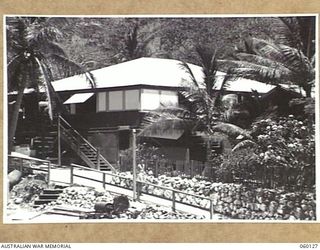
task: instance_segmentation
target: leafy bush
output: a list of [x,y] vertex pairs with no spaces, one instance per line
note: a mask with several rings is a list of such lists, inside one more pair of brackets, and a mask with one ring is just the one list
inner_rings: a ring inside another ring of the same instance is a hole
[[304,121],[300,121],[296,119],[292,115],[288,117],[281,117],[277,119],[270,119],[262,120],[253,124],[252,133],[257,144],[258,144],[259,160],[260,166],[264,167],[270,176],[270,180],[268,184],[272,186],[287,185],[291,186],[293,185],[298,187],[314,185],[315,169],[315,127],[312,123]]
[[311,188],[315,183],[315,126],[310,120],[300,121],[294,118],[291,114],[289,117],[281,117],[273,119],[265,119],[253,123],[251,134],[253,139],[250,147],[240,149],[216,159],[216,174],[219,181],[228,182],[233,182],[237,181],[244,182],[256,182],[260,183],[265,187],[281,187],[294,190],[306,187]]
[[[155,165],[164,160],[164,156],[163,156],[158,148],[154,146],[144,143],[142,144],[138,144],[136,150],[136,160],[138,168],[138,171],[144,171],[153,170]],[[132,169],[132,161],[133,157],[132,152],[132,148],[130,148],[120,152],[120,167],[121,171],[131,171]]]

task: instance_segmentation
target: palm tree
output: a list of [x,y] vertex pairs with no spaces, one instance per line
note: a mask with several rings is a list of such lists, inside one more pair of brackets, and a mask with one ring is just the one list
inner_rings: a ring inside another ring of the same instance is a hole
[[[7,17],[7,37],[8,59],[7,67],[8,77],[8,92],[17,91],[17,97],[11,112],[9,112],[8,145],[8,149],[10,153],[13,146],[13,139],[15,135],[19,113],[25,89],[28,88],[33,88],[38,92],[40,88],[45,90],[45,94],[48,101],[48,110],[50,118],[53,119],[53,114],[56,104],[56,96],[50,81],[54,80],[53,74],[57,73],[63,76],[67,76],[73,73],[83,73],[84,71],[79,65],[68,59],[66,54],[57,42],[62,36],[59,30],[53,23],[57,20],[52,18],[22,17]],[[93,87],[94,80],[91,74],[86,72],[85,75]]]
[[157,110],[146,115],[145,120],[144,128],[141,134],[145,136],[149,135],[156,131],[180,129],[193,133],[197,131],[201,132],[207,144],[207,161],[211,151],[211,140],[216,132],[234,136],[242,135],[246,138],[250,138],[249,132],[235,125],[228,123],[225,114],[225,110],[221,98],[230,78],[229,73],[224,77],[220,86],[218,86],[217,65],[216,52],[199,46],[195,48],[200,59],[204,77],[202,83],[198,82],[188,64],[182,61],[181,66],[189,75],[191,82],[180,92],[185,99],[184,107],[164,107]]
[[[314,56],[308,57],[303,53],[304,48],[300,36],[298,23],[293,21],[296,19],[281,18],[275,19],[278,29],[277,41],[270,41],[253,37],[249,34],[244,40],[244,48],[240,49],[236,47],[236,52],[234,56],[236,60],[221,60],[220,63],[225,63],[231,66],[230,72],[235,75],[275,85],[284,84],[291,86],[296,86],[300,87],[304,90],[307,97],[310,97],[312,88],[315,82]],[[310,44],[308,44],[307,48],[308,54],[310,51]]]
[[[139,29],[141,29],[141,25],[137,23],[129,30],[124,39],[124,46],[121,53],[120,53],[122,57],[122,60],[126,61],[129,60],[133,60],[147,55],[148,53],[147,48],[150,43],[156,38],[156,34],[157,34],[162,31],[160,30],[159,25],[153,26],[151,26],[152,30],[152,33],[150,30],[150,34],[140,33],[139,35]],[[163,53],[160,50],[159,54]]]

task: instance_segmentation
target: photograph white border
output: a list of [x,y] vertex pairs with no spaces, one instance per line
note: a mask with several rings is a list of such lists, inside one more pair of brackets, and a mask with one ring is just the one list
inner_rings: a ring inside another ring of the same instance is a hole
[[[320,196],[320,188],[319,186],[320,170],[316,168],[320,167],[320,119],[319,114],[320,110],[319,93],[320,95],[319,78],[319,13],[294,13],[290,14],[207,14],[164,14],[160,15],[156,14],[148,15],[149,14],[119,15],[61,15],[17,14],[11,14],[3,15],[3,107],[3,177],[3,224],[48,224],[71,223],[81,224],[92,223],[105,223],[109,224],[120,223],[182,223],[216,223],[259,224],[263,223],[272,224],[315,224],[320,222],[320,205],[318,199]],[[41,222],[23,221],[16,221],[8,220],[7,215],[7,205],[4,203],[8,200],[7,193],[9,188],[7,180],[6,180],[8,168],[7,145],[7,139],[8,133],[7,129],[8,125],[7,114],[7,59],[6,26],[6,17],[16,17],[14,16],[26,17],[30,16],[45,17],[58,17],[77,18],[81,17],[88,18],[167,18],[211,18],[264,17],[274,17],[285,16],[289,17],[302,16],[315,16],[316,20],[316,33],[315,50],[316,60],[315,99],[315,109],[316,117],[315,130],[316,170],[316,221],[302,221],[296,220],[292,221],[284,220],[243,220],[239,219],[217,220],[203,219],[205,220],[170,220],[142,219],[130,219],[124,220],[114,219],[90,219],[74,221],[45,221]]]

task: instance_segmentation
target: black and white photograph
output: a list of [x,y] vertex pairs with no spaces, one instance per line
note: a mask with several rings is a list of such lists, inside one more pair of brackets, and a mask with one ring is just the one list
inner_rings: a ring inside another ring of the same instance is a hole
[[3,181],[3,223],[63,223],[204,222],[279,223],[318,222],[316,194],[318,192],[316,171],[319,136],[318,36],[317,32],[318,16],[314,14],[297,15],[188,15],[76,16],[4,15],[4,57]]

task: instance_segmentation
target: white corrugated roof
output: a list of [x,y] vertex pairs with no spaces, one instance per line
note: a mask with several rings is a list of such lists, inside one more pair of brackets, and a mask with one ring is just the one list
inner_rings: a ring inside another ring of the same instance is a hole
[[[106,88],[139,85],[143,85],[169,87],[180,87],[187,82],[190,82],[190,76],[181,66],[181,61],[171,59],[149,58],[144,57],[137,59],[95,70],[91,72],[95,77],[97,88]],[[91,89],[91,88],[84,75],[77,75],[52,82],[53,86],[56,91],[81,90]],[[245,92],[249,92],[253,89],[257,90],[260,93],[266,93],[275,87],[259,82],[247,79],[239,79],[233,82],[230,82],[227,90]],[[193,64],[188,64],[198,82],[202,83],[203,79],[202,67]],[[218,72],[217,89],[221,84],[225,73],[221,72]]]

